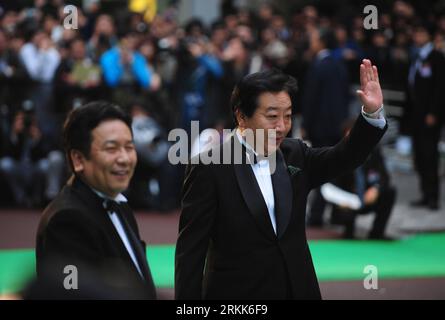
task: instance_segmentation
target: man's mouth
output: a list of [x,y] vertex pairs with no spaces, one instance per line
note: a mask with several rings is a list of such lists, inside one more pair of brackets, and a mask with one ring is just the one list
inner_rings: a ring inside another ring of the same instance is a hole
[[130,171],[128,170],[115,170],[110,173],[113,175],[119,177],[127,177],[129,175]]

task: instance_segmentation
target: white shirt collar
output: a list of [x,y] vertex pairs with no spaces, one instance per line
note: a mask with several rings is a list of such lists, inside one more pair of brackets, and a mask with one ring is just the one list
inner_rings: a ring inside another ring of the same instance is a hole
[[[249,162],[253,165],[264,165],[268,162],[268,158],[259,156],[258,152],[256,152],[252,146],[243,138],[240,128],[236,128],[235,132],[237,137],[241,144],[245,146],[245,148],[250,152],[246,152]],[[255,164],[255,159],[251,159],[252,155],[252,152],[255,158],[256,156],[258,160],[257,160]]]
[[317,53],[316,59],[318,60],[322,60],[330,55],[330,50],[326,49],[323,49]]
[[91,188],[97,195],[103,199],[107,200],[111,200],[115,201],[119,203],[123,202],[127,202],[128,201],[126,197],[121,193],[120,193],[113,199],[101,192],[93,188]]
[[430,42],[424,45],[424,46],[420,48],[419,52],[419,56],[422,60],[427,58],[427,57],[431,52],[434,48],[434,47],[433,43]]

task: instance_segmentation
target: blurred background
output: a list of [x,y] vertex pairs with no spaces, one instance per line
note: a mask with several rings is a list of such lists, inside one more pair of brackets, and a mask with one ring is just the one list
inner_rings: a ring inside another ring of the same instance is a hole
[[[360,104],[355,94],[359,86],[359,65],[363,58],[369,58],[378,67],[389,129],[383,140],[365,165],[311,194],[307,213],[308,237],[324,299],[445,299],[445,197],[439,192],[444,186],[445,137],[442,131],[445,111],[445,0],[417,1],[288,0],[284,1],[236,0],[25,0],[7,1],[0,1],[0,227],[0,298],[19,298],[21,290],[35,277],[34,249],[36,229],[42,210],[57,194],[69,176],[61,144],[61,129],[68,111],[92,100],[103,99],[116,103],[132,114],[134,135],[139,160],[135,175],[126,196],[135,210],[142,236],[148,245],[147,254],[161,298],[173,299],[174,245],[177,235],[183,166],[168,163],[168,132],[176,127],[190,131],[190,120],[200,120],[200,130],[233,128],[229,99],[234,86],[246,74],[277,67],[295,77],[300,87],[297,102],[293,107],[293,127],[290,136],[303,139],[316,147],[334,144],[348,132],[352,120],[360,113]],[[369,264],[378,269],[378,288],[366,289],[363,284]],[[378,29],[365,28],[369,13],[363,12],[366,5],[374,5],[377,10],[374,21]],[[71,11],[63,11],[66,5],[75,5],[77,19],[68,19]],[[358,199],[359,205],[353,206],[350,199]],[[339,193],[350,201],[339,201]]]

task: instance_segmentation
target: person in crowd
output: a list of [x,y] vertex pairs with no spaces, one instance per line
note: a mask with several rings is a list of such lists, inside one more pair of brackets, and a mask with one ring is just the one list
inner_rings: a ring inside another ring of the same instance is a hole
[[[358,197],[361,205],[357,208],[352,208],[346,205],[338,204],[334,204],[332,208],[331,223],[344,225],[343,239],[355,239],[355,221],[358,216],[371,213],[375,214],[372,226],[368,235],[368,239],[389,240],[393,239],[385,235],[385,231],[393,209],[396,199],[396,190],[391,184],[391,179],[383,158],[380,148],[376,147],[371,153],[365,163],[353,171],[346,174],[334,180],[334,184],[341,189]],[[349,134],[353,124],[352,120],[345,123],[345,135]]]
[[[347,71],[342,61],[339,61],[332,56],[332,51],[336,46],[335,34],[329,29],[319,28],[321,29],[314,29],[310,35],[310,48],[315,56],[307,75],[303,96],[302,115],[303,121],[302,125],[304,138],[309,140],[313,147],[320,147],[332,145],[338,142],[342,137],[342,126],[349,115],[349,83]],[[318,227],[323,225],[323,215],[325,207],[325,201],[317,188],[311,205],[310,214],[308,220],[309,225]]]
[[408,87],[408,102],[413,142],[415,168],[418,174],[420,182],[420,199],[413,200],[412,205],[416,207],[421,206],[434,210],[439,210],[439,156],[438,145],[444,113],[444,103],[442,98],[442,94],[445,89],[445,58],[442,53],[435,49],[432,40],[430,32],[426,25],[418,25],[415,30],[413,36],[414,43],[417,50],[409,70]]
[[13,117],[11,129],[6,139],[6,145],[3,146],[3,154],[0,160],[0,170],[2,174],[6,179],[11,189],[16,205],[28,208],[41,206],[48,201],[54,199],[60,189],[62,180],[64,173],[64,163],[63,154],[59,151],[51,144],[51,140],[43,133],[38,124],[37,118],[33,109],[31,101],[25,101],[23,108],[18,111]]

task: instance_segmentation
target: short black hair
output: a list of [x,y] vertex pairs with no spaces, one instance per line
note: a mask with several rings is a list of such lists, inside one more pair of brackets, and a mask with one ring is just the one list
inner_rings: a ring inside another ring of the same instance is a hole
[[63,128],[63,141],[66,157],[72,171],[74,172],[73,164],[69,153],[73,150],[78,150],[88,159],[89,159],[92,140],[92,131],[104,121],[109,120],[120,120],[124,122],[132,133],[132,119],[122,108],[109,102],[103,101],[94,101],[74,109],[68,115]]
[[237,110],[246,116],[250,118],[254,113],[258,107],[258,97],[265,92],[270,92],[277,93],[285,90],[288,94],[294,107],[298,89],[296,80],[293,76],[288,75],[277,69],[272,69],[270,70],[254,73],[253,73],[244,77],[236,86],[232,93],[231,100],[231,106],[235,125],[238,125],[235,114]]
[[428,21],[421,20],[417,20],[413,25],[413,31],[416,32],[424,32],[428,33],[430,37],[436,32],[434,25],[427,22]]
[[338,45],[336,37],[334,32],[329,28],[324,27],[320,27],[318,30],[319,34],[319,38],[322,43],[324,44],[325,48],[331,50],[335,49]]

